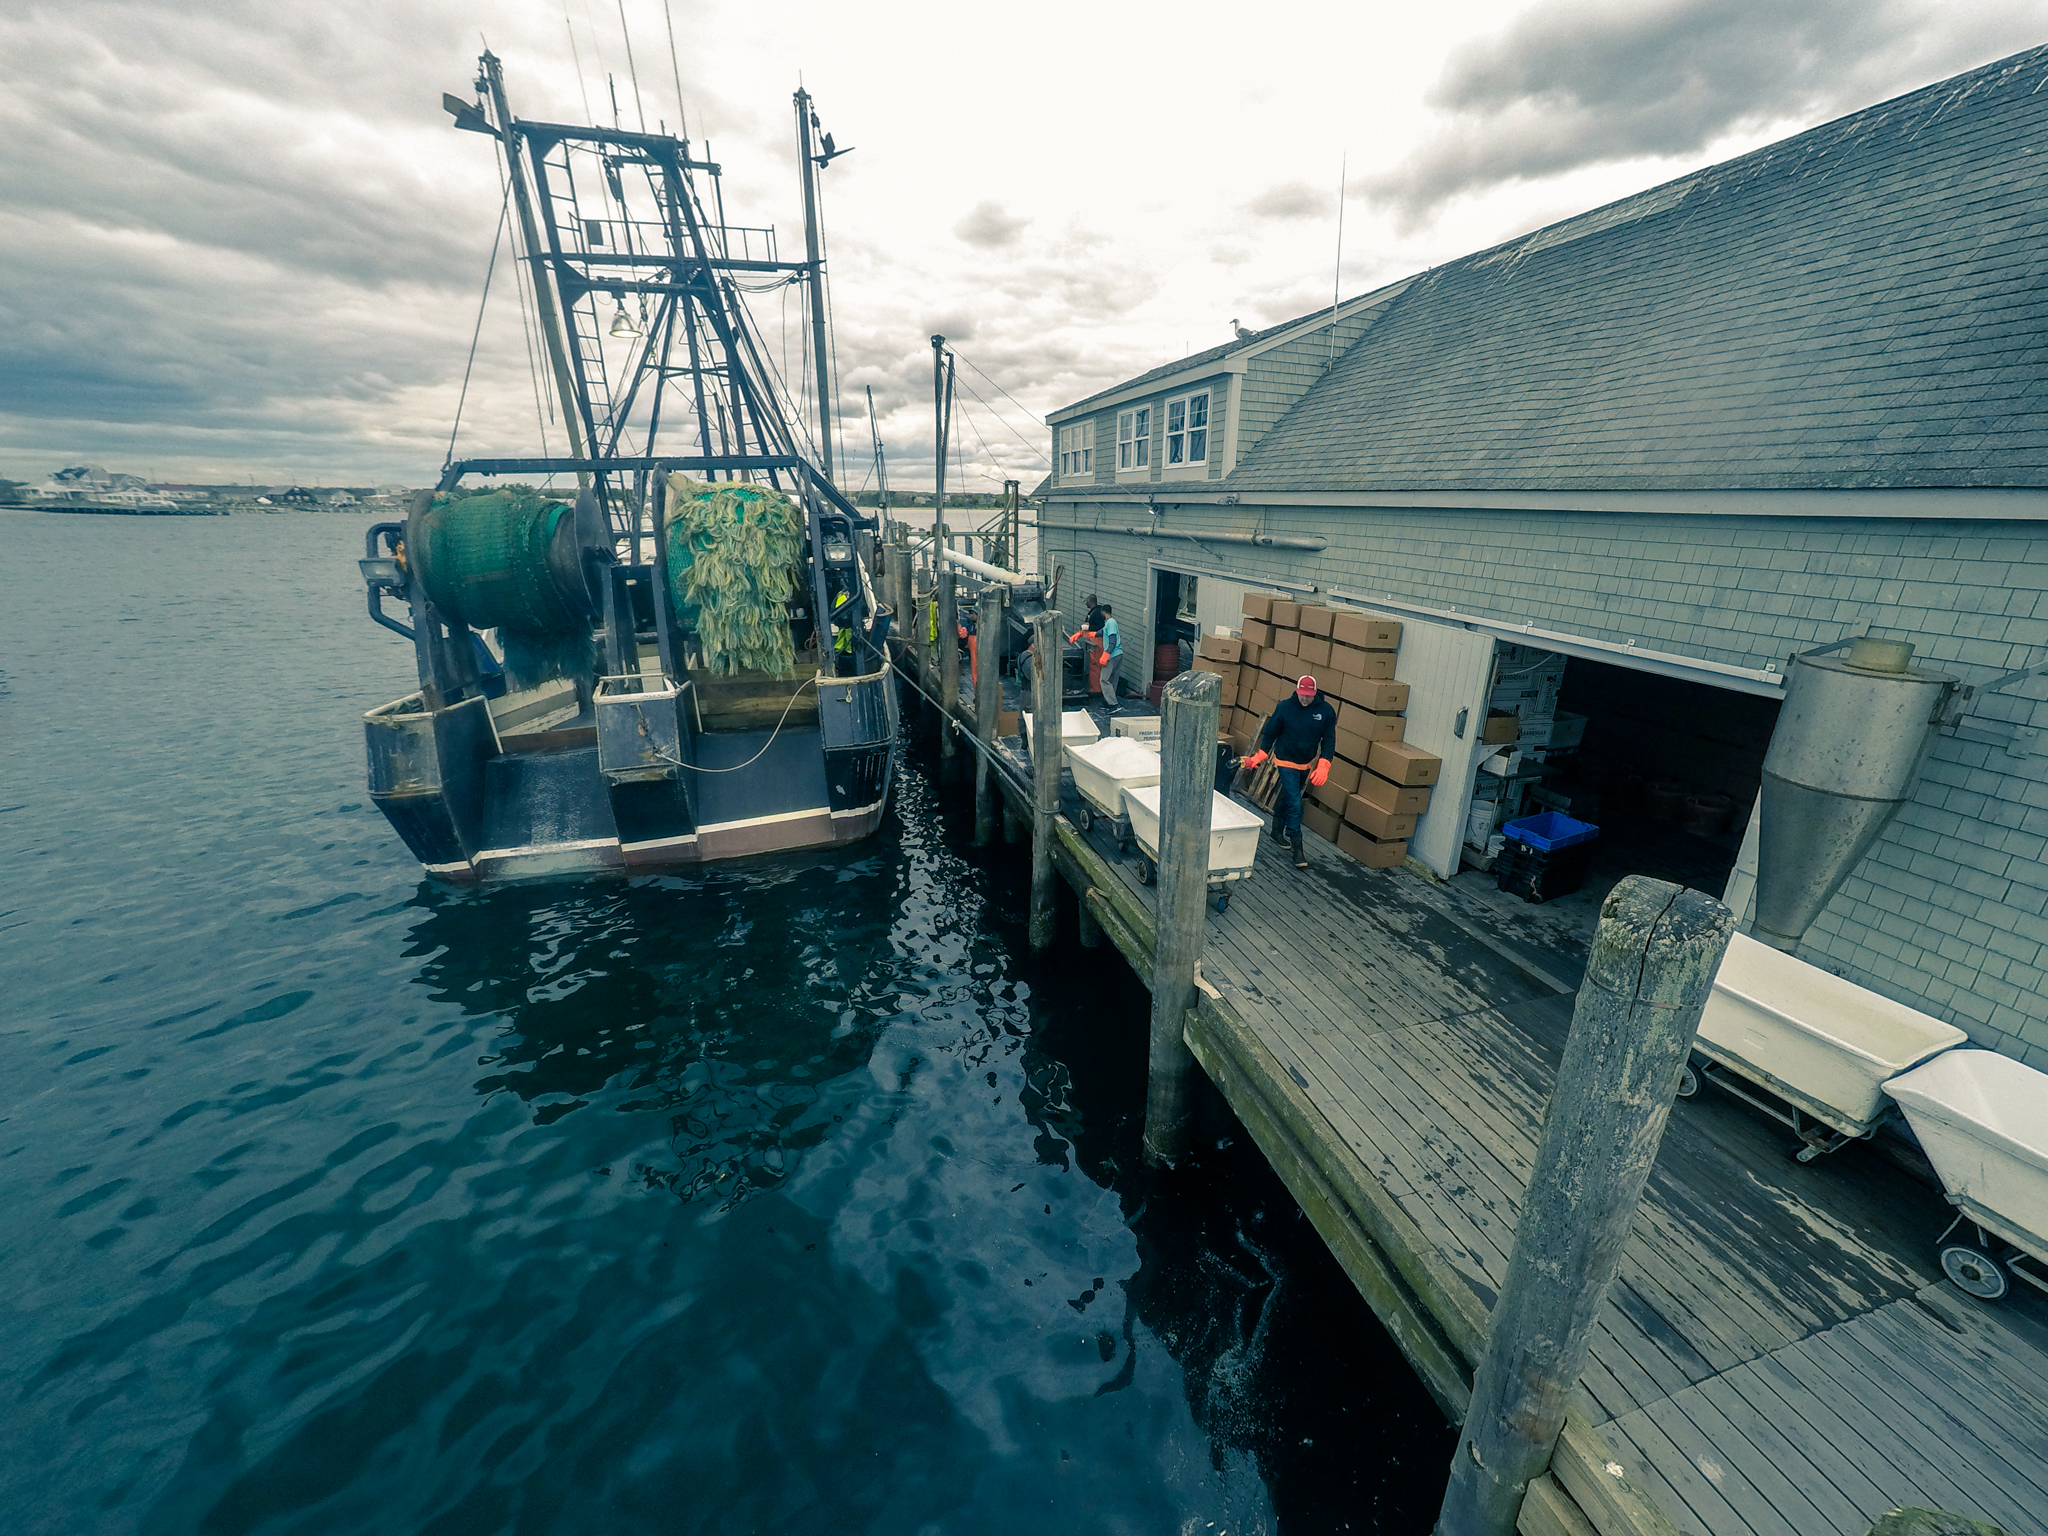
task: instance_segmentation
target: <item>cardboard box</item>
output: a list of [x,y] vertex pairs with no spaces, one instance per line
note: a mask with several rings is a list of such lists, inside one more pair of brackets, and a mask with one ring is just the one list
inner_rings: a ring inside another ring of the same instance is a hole
[[1369,803],[1361,796],[1354,794],[1346,803],[1345,820],[1370,836],[1383,841],[1407,838],[1412,835],[1418,818],[1415,812],[1387,812]]
[[1241,613],[1246,619],[1263,622],[1270,619],[1272,605],[1278,595],[1270,592],[1245,591],[1241,599]]
[[1237,661],[1218,661],[1206,656],[1196,656],[1191,670],[1215,674],[1227,685],[1225,691],[1233,695],[1239,682],[1241,667]]
[[1260,620],[1246,619],[1240,630],[1240,638],[1247,642],[1261,646],[1271,644],[1272,626],[1268,623]]
[[1263,644],[1250,641],[1240,641],[1241,651],[1240,660],[1249,667],[1257,667],[1265,649]]
[[1332,761],[1328,783],[1343,789],[1347,797],[1355,792],[1360,776],[1365,770],[1357,763],[1347,760],[1340,755]]
[[1255,675],[1241,671],[1240,679],[1233,697],[1234,706],[1241,709],[1250,709],[1252,699],[1256,691]]
[[1386,714],[1369,711],[1347,702],[1339,705],[1338,728],[1368,742],[1391,741],[1397,742],[1403,739],[1405,728],[1405,718],[1397,714]]
[[1408,843],[1404,840],[1376,841],[1348,824],[1339,828],[1336,841],[1338,848],[1369,867],[1378,868],[1397,867],[1406,861]]
[[1242,658],[1242,643],[1239,639],[1211,635],[1201,638],[1199,652],[1202,657],[1221,662],[1238,663]]
[[1519,738],[1519,720],[1512,712],[1491,710],[1482,728],[1480,739],[1482,743],[1496,745],[1513,743]]
[[1335,617],[1333,610],[1321,605],[1301,605],[1297,626],[1303,633],[1327,639],[1330,635],[1332,623]]
[[1338,613],[1330,632],[1333,641],[1364,650],[1398,650],[1402,624],[1373,615],[1346,613]]
[[998,711],[998,735],[1004,737],[1015,736],[1021,734],[1021,711]]
[[1305,830],[1314,833],[1326,841],[1336,842],[1343,825],[1341,817],[1336,813],[1316,804],[1305,804],[1302,813],[1302,825]]
[[1348,731],[1340,720],[1335,735],[1336,746],[1339,756],[1361,764],[1369,763],[1371,749],[1374,744],[1370,739]]
[[1442,765],[1441,758],[1401,741],[1379,741],[1374,743],[1366,764],[1372,772],[1397,784],[1412,786],[1434,785],[1438,780]]
[[[1431,791],[1428,787],[1396,785],[1369,771],[1362,776],[1356,797],[1372,808],[1392,814],[1413,814],[1419,816],[1428,810]],[[1347,808],[1347,819],[1358,821]]]
[[1297,654],[1306,669],[1328,669],[1330,658],[1330,645],[1327,639],[1314,636],[1305,631],[1300,631]]
[[1346,682],[1340,697],[1346,702],[1355,704],[1364,709],[1382,713],[1396,713],[1405,709],[1409,696],[1409,684],[1380,680],[1354,679]]
[[1350,646],[1333,642],[1331,646],[1331,656],[1330,667],[1334,673],[1344,676],[1362,676],[1365,652]]
[[1276,629],[1270,650],[1281,657],[1290,657],[1298,654],[1298,648],[1302,637],[1298,631],[1290,628]]
[[1332,779],[1309,790],[1310,797],[1318,804],[1340,816],[1353,793],[1338,786],[1333,775]]
[[1297,602],[1276,598],[1272,601],[1269,615],[1253,615],[1257,617],[1265,617],[1275,628],[1297,628],[1301,607]]
[[1355,676],[1366,681],[1386,681],[1393,679],[1396,663],[1396,653],[1384,651],[1361,651],[1356,653],[1357,659]]

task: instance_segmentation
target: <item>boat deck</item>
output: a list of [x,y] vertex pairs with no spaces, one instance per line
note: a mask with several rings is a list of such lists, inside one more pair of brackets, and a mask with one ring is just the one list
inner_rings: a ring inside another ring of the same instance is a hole
[[[1936,1194],[1863,1145],[1802,1166],[1791,1133],[1712,1090],[1677,1105],[1574,1404],[1626,1474],[1680,1531],[1716,1536],[1865,1536],[1873,1519],[1902,1504],[1945,1508],[1995,1522],[2011,1536],[2048,1536],[2048,1300],[2025,1291],[1992,1308],[1956,1292],[1934,1267],[1933,1242],[1953,1213]],[[1369,870],[1313,837],[1306,871],[1268,842],[1224,914],[1211,913],[1190,1043],[1312,1215],[1335,1193],[1372,1234],[1468,1383],[1475,1342],[1459,1338],[1458,1315],[1482,1317],[1500,1287],[1585,954],[1580,922],[1395,870]],[[1103,888],[1091,904],[1147,976],[1156,894],[1102,834],[1083,835],[1064,817],[1058,827],[1069,881]],[[1602,1533],[1655,1523],[1617,1513],[1611,1526],[1581,1497]],[[1385,1277],[1364,1276],[1348,1261],[1369,1300]],[[1397,1303],[1375,1308],[1413,1332]]]

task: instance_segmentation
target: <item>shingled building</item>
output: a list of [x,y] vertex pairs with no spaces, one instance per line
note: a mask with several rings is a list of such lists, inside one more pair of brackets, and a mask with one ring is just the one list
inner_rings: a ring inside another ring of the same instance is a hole
[[[1047,485],[1041,557],[1135,618],[1126,634],[1165,641],[1236,624],[1242,591],[1265,587],[1355,602],[1405,620],[1399,677],[1413,685],[1407,736],[1445,759],[1440,787],[1409,852],[1443,878],[1485,860],[1485,821],[1552,804],[1602,823],[1614,856],[1748,903],[1757,786],[1789,655],[1866,633],[1912,641],[1922,661],[1980,690],[1936,740],[1916,794],[1805,936],[1802,958],[1966,1028],[1976,1040],[2048,1069],[2048,684],[2035,678],[1984,686],[2048,658],[2048,48],[2023,53],[1141,377],[1052,413],[1056,470]],[[1517,677],[1560,675],[1554,720],[1507,776],[1476,726]],[[1655,814],[1674,794],[1732,810],[1686,829]]]

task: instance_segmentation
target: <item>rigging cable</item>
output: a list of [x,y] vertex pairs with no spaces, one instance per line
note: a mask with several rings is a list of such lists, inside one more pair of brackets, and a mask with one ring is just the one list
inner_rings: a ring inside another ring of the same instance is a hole
[[956,351],[954,355],[958,356],[979,374],[1009,401],[1033,420],[1038,422],[1041,426],[1045,425],[1044,420],[1017,401],[999,383],[962,354]]
[[971,396],[986,409],[1012,433],[1028,451],[1036,457],[1050,469],[1050,464],[1042,450],[1021,434],[986,401],[968,385],[963,382],[962,387]]
[[644,112],[637,76],[637,70],[630,38],[630,32],[624,9],[624,0],[617,0],[621,28],[629,66],[629,75],[632,85],[636,108],[636,115],[640,132],[646,134]]
[[835,431],[834,444],[835,462],[843,466],[846,462],[843,438],[843,399],[836,353],[836,333],[829,262],[829,244],[827,238],[824,181],[821,174],[815,177],[821,277],[826,321],[826,335],[829,358],[829,381]]
[[583,102],[585,121],[595,121],[588,101],[587,88],[580,62],[580,54],[575,37],[567,0],[563,0],[565,27],[568,33],[572,51],[572,61]]
[[501,201],[501,213],[490,256],[457,405],[443,469],[453,462],[453,453],[466,400],[497,257],[502,244],[509,218],[509,201],[510,185],[507,181]]
[[686,146],[689,137],[676,49],[670,0],[663,0],[664,10],[672,68],[676,90],[679,119],[680,137]]

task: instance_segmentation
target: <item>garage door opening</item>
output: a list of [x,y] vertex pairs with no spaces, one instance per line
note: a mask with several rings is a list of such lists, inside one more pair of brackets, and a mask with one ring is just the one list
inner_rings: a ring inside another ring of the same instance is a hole
[[[1514,745],[1494,748],[1477,775],[1464,852],[1467,866],[1489,865],[1488,847],[1497,848],[1503,823],[1552,809],[1601,828],[1581,890],[1534,909],[1498,893],[1493,899],[1524,911],[1556,912],[1590,932],[1606,894],[1626,874],[1643,874],[1726,898],[1758,796],[1764,759],[1781,705],[1778,700],[1591,660],[1502,645],[1496,661],[1492,707],[1515,710],[1522,722]],[[1491,870],[1468,866],[1458,881],[1481,892],[1493,886]]]

